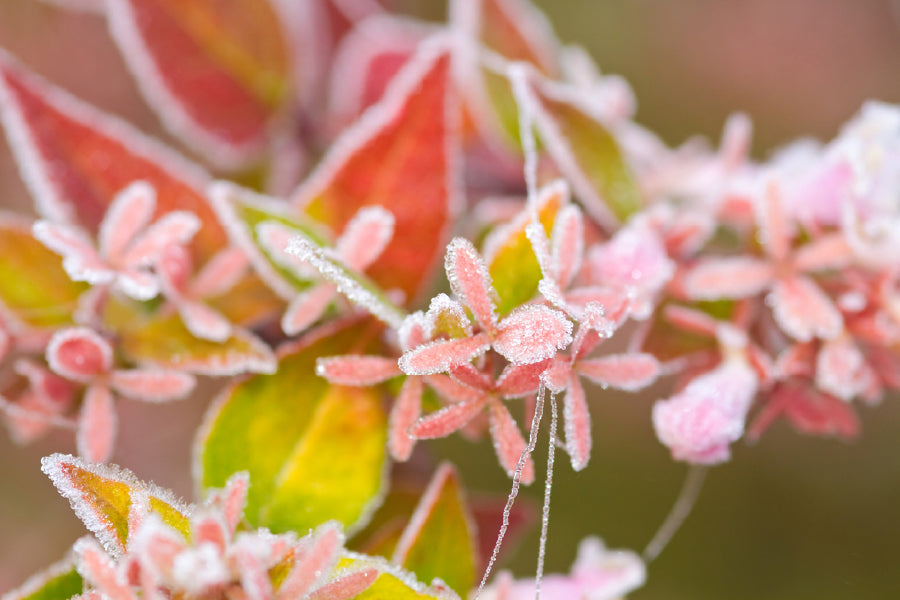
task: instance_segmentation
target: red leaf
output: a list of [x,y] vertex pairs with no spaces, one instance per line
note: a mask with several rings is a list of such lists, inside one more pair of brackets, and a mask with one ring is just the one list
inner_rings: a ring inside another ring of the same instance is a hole
[[456,106],[450,87],[450,52],[445,38],[432,38],[395,78],[382,101],[367,111],[359,121],[337,140],[317,170],[295,196],[294,201],[312,217],[341,231],[361,207],[379,205],[391,212],[395,219],[394,237],[378,260],[366,272],[385,289],[400,288],[412,299],[430,283],[430,274],[440,258],[451,217],[456,210],[457,199],[458,131]]
[[98,111],[18,67],[7,55],[0,53],[0,114],[24,178],[35,198],[38,212],[52,221],[62,221],[80,225],[95,234],[116,194],[135,180],[145,180],[158,191],[155,219],[176,209],[195,213],[203,225],[191,243],[204,259],[226,244],[226,235],[201,192],[210,180],[202,170],[122,121]]
[[282,107],[290,92],[288,51],[277,11],[267,0],[242,0],[225,3],[208,0],[119,0],[108,3],[108,17],[111,31],[149,104],[156,110],[170,131],[216,163],[225,166],[239,166],[258,153],[264,145],[269,121]]

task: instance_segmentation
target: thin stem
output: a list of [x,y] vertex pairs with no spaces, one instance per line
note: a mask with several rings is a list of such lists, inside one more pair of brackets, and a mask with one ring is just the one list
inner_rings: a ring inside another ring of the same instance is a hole
[[543,412],[545,390],[542,383],[539,389],[530,431],[528,444],[521,454],[514,473],[512,487],[503,511],[502,522],[490,559],[477,590],[472,599],[477,600],[481,594],[491,573],[498,556],[504,538],[508,529],[511,510],[519,491],[521,480],[521,475],[529,455],[534,451],[538,431]]
[[542,514],[542,525],[537,566],[535,590],[535,600],[540,600],[540,594],[546,551],[546,544],[548,536],[549,518],[554,462],[555,456],[557,421],[557,409],[556,396],[554,393],[551,397],[551,419],[546,472],[543,509]]
[[695,505],[703,486],[707,472],[707,467],[695,465],[690,468],[675,503],[664,521],[643,552],[643,558],[646,563],[652,562],[663,550],[687,518]]

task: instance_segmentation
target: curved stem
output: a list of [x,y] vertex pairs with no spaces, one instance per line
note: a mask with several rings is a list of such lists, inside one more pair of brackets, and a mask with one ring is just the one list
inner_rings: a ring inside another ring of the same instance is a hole
[[650,563],[660,554],[687,518],[696,503],[703,486],[708,467],[695,465],[689,470],[675,503],[666,518],[644,550],[642,555],[645,562]]

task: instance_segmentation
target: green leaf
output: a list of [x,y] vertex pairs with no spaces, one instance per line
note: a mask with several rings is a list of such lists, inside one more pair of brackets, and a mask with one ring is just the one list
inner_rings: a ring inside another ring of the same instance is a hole
[[[537,291],[542,274],[531,244],[526,235],[526,228],[530,222],[530,214],[527,208],[511,222],[495,230],[485,242],[486,260],[494,287],[499,297],[498,309],[502,316],[533,298]],[[547,235],[551,233],[557,212],[568,201],[563,186],[547,186],[538,199],[538,217]]]
[[55,454],[42,459],[42,469],[63,496],[68,499],[75,513],[96,536],[108,551],[115,554],[124,551],[128,537],[128,518],[135,494],[139,494],[148,501],[151,512],[157,514],[167,524],[179,531],[187,537],[190,530],[186,515],[189,510],[168,491],[137,479],[130,471],[109,465],[92,464],[71,455]]
[[433,586],[427,586],[415,581],[414,573],[413,575],[380,558],[355,555],[356,556],[342,558],[337,567],[338,571],[349,569],[361,569],[372,568],[377,569],[381,572],[371,586],[361,593],[354,597],[354,600],[422,600],[426,599],[441,600],[451,600],[453,595],[442,589],[437,589]]
[[0,212],[0,304],[21,322],[32,327],[45,328],[57,327],[71,324],[79,295],[87,289],[87,284],[73,282],[62,268],[62,259],[32,236],[30,221]]
[[275,367],[275,358],[268,346],[246,330],[235,328],[231,337],[220,343],[194,337],[177,314],[148,315],[142,312],[133,304],[111,300],[107,305],[104,315],[104,321],[108,327],[116,332],[118,349],[132,362],[168,369],[173,369],[208,375],[229,375],[245,372],[272,372]]
[[275,374],[254,376],[227,389],[208,413],[196,445],[198,483],[203,488],[220,488],[231,474],[244,470],[249,471],[251,484],[245,516],[252,525],[268,527],[277,532],[292,530],[302,533],[330,519],[342,521],[349,530],[360,526],[380,501],[385,484],[387,423],[379,395],[373,390],[335,386],[314,374],[317,357],[364,350],[377,334],[379,328],[361,327],[358,320],[331,325],[312,332],[281,353]]
[[441,578],[448,586],[461,595],[465,595],[475,582],[477,565],[475,548],[476,534],[473,518],[465,500],[457,473],[450,463],[444,463],[439,468],[421,499],[417,508],[397,545],[393,558],[394,562],[415,573],[421,581],[430,581],[437,577]]
[[625,159],[616,139],[606,128],[600,120],[596,118],[573,97],[539,83],[532,87],[537,110],[536,126],[548,150],[566,177],[571,182],[578,197],[593,214],[602,221],[610,222],[610,214],[621,224],[642,208],[644,202],[636,179]]
[[8,592],[2,596],[2,600],[67,600],[83,592],[83,580],[76,570],[72,558],[68,557],[33,576],[20,587]]

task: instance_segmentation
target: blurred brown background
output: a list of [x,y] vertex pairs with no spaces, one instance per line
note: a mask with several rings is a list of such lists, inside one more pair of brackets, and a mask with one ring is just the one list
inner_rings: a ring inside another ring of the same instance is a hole
[[[639,101],[639,120],[675,144],[698,132],[715,139],[729,111],[746,111],[756,123],[755,152],[762,157],[775,146],[800,135],[830,139],[867,97],[900,103],[900,7],[881,0],[541,0],[561,40],[587,45],[605,72],[622,74],[632,83]],[[779,424],[757,446],[736,445],[734,461],[712,471],[693,515],[662,556],[650,566],[650,584],[631,596],[637,600],[774,599],[900,599],[900,440],[896,434],[900,411],[896,398],[887,398],[883,406],[863,409],[864,435],[854,444],[800,437]],[[612,547],[643,548],[668,510],[687,470],[672,462],[652,434],[648,410],[661,390],[638,397],[604,392],[593,397],[595,448],[588,470],[573,475],[565,455],[557,462],[547,568],[567,571],[578,539],[589,534],[602,535]],[[163,138],[157,122],[140,99],[99,17],[62,12],[33,0],[0,0],[0,44],[63,87]],[[39,471],[39,457],[53,451],[72,451],[71,439],[63,435],[29,448],[16,448],[0,434],[0,592],[12,588],[33,571],[58,558],[83,529]],[[122,422],[115,461],[190,498],[190,435],[205,408],[197,401],[158,408],[126,401],[120,403]],[[438,454],[455,458],[471,488],[505,494],[509,484],[489,459],[491,448],[442,442],[433,446]],[[4,143],[0,142],[0,207],[27,211],[30,204]],[[537,534],[525,538],[510,564],[522,576],[534,571]],[[443,13],[441,2],[403,0],[410,10],[435,19]],[[526,492],[536,503],[542,493],[538,486]]]

